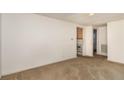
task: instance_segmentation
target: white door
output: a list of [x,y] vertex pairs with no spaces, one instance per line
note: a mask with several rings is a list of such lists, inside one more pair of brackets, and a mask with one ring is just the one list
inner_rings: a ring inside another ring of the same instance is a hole
[[83,45],[83,55],[86,56],[93,56],[93,27],[91,26],[86,26],[88,27],[85,27],[84,31],[84,35],[83,38],[84,36]]

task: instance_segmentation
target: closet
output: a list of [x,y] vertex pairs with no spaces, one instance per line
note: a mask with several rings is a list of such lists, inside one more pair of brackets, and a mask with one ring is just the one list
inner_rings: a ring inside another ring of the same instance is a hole
[[77,56],[81,56],[82,54],[82,53],[83,47],[82,49],[83,43],[83,28],[79,27],[77,27]]

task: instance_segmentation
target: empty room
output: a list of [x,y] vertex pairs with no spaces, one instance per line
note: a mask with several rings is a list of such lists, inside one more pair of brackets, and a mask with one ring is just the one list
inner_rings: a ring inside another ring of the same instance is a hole
[[0,79],[3,80],[123,80],[124,78],[124,13],[1,13],[0,16]]

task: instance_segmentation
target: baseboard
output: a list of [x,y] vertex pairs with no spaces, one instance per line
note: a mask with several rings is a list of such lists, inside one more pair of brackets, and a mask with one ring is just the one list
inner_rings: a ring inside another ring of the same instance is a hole
[[119,61],[108,59],[107,58],[108,61],[120,64],[124,64],[124,60],[123,62],[121,61]]
[[75,57],[72,57],[61,60],[55,62],[51,62],[44,64],[36,66],[30,67],[29,67],[26,69],[21,69],[17,71],[10,73],[8,73],[1,75],[2,76],[0,77],[5,76],[18,73],[21,72],[28,70],[33,69],[40,67],[50,65],[48,64],[53,64],[61,62],[72,59],[77,58],[77,56],[73,56]]

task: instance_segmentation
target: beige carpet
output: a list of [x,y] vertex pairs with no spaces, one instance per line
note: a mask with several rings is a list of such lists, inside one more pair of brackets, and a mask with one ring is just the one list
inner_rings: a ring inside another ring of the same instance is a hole
[[108,62],[105,57],[99,56],[97,56],[92,58],[86,57],[80,57],[73,59],[65,61],[52,64],[40,67],[34,69],[28,70],[18,73],[17,73],[10,75],[2,77],[3,80],[9,80],[7,79],[17,80],[15,79],[22,80],[43,80],[41,79],[50,80],[105,80],[103,79],[109,80],[107,79],[111,80],[115,79],[116,80],[120,79],[124,79],[124,64],[120,64],[112,62]]

